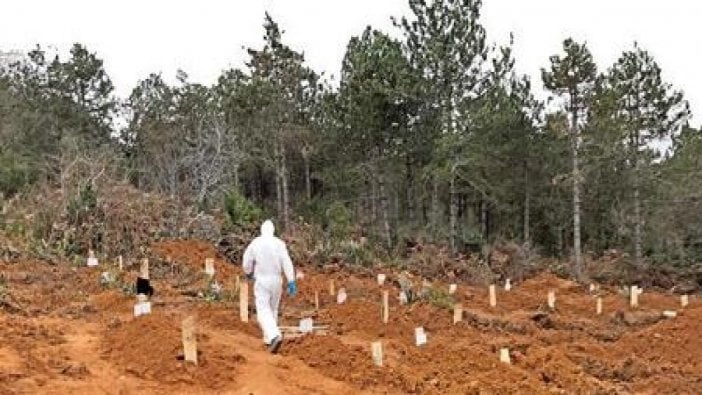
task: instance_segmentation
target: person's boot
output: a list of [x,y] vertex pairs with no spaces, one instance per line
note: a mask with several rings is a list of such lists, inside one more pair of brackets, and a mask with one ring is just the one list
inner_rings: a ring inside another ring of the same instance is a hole
[[280,348],[282,344],[282,340],[281,336],[276,336],[270,343],[268,347],[269,352],[276,354]]

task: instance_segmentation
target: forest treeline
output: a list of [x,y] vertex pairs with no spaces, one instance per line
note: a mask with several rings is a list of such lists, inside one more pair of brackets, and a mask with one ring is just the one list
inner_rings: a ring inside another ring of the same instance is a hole
[[626,250],[637,265],[665,262],[686,265],[702,257],[702,133],[688,124],[691,113],[681,90],[664,80],[660,66],[647,50],[633,42],[609,68],[599,70],[587,44],[566,38],[549,59],[543,59],[542,82],[551,95],[547,103],[535,99],[530,78],[515,72],[511,43],[493,44],[480,20],[480,0],[409,0],[410,15],[393,20],[399,36],[360,25],[359,35],[349,38],[338,82],[333,83],[306,64],[302,53],[287,45],[283,31],[269,15],[264,18],[264,46],[249,49],[246,67],[224,70],[212,86],[194,82],[181,70],[174,85],[167,83],[159,72],[144,77],[126,98],[120,100],[99,55],[76,43],[66,57],[51,56],[39,46],[24,56],[4,56],[0,74],[0,190],[6,200],[39,184],[64,187],[77,163],[87,163],[90,170],[80,182],[87,185],[99,177],[114,177],[144,191],[163,194],[197,206],[201,210],[262,210],[283,228],[301,219],[330,228],[347,221],[355,231],[390,249],[413,238],[443,244],[457,252],[499,241],[515,241],[548,256],[573,257],[577,273],[585,253],[599,254],[610,249]]

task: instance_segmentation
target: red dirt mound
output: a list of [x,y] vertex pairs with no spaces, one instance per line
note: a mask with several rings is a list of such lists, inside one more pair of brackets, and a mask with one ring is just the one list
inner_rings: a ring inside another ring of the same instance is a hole
[[170,259],[174,264],[181,265],[185,265],[195,272],[203,272],[206,258],[213,258],[214,262],[216,277],[221,278],[220,276],[228,277],[237,272],[236,265],[221,257],[213,245],[204,241],[194,240],[170,240],[168,241],[163,241],[152,244],[151,248],[153,252],[165,260]]
[[239,367],[246,360],[226,345],[214,344],[205,334],[198,334],[198,366],[182,361],[182,348],[180,324],[182,319],[175,317],[168,317],[161,314],[152,314],[119,324],[107,330],[104,339],[104,357],[119,366],[123,367],[125,371],[141,378],[169,383],[193,384],[214,389],[220,388],[233,382]]

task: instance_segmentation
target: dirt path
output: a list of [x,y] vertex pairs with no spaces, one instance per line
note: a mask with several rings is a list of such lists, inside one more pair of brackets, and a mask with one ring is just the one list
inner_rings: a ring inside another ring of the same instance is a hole
[[[27,363],[21,351],[8,347],[0,348],[0,376],[12,382],[3,384],[1,393],[99,394],[164,393],[213,393],[211,389],[190,384],[165,384],[155,380],[142,379],[130,374],[103,357],[101,336],[104,330],[100,324],[68,321],[59,322],[55,319],[32,319],[32,325],[63,333],[60,343],[50,351],[41,346],[31,349],[33,365]],[[224,394],[356,394],[361,392],[348,384],[326,377],[296,358],[269,354],[255,337],[237,331],[220,328],[204,328],[200,330],[208,335],[208,342],[219,347],[234,348],[245,360],[237,372],[232,372],[232,383],[215,391]],[[40,343],[30,333],[26,341]]]

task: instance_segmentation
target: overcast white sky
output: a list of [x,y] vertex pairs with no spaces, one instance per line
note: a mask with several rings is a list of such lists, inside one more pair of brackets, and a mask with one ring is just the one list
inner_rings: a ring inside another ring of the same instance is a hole
[[[359,34],[367,24],[388,32],[394,31],[389,17],[407,14],[407,0],[169,0],[128,0],[112,1],[78,0],[5,0],[0,7],[0,50],[27,49],[38,43],[55,46],[64,52],[74,42],[82,42],[102,57],[120,96],[126,96],[137,81],[152,72],[161,72],[170,79],[178,68],[185,70],[195,82],[212,83],[223,68],[241,65],[247,58],[242,46],[260,46],[264,11],[268,10],[286,32],[284,39],[291,47],[304,52],[309,63],[315,70],[338,75],[346,44],[351,36]],[[600,68],[607,68],[624,49],[630,48],[634,40],[652,53],[662,67],[666,79],[684,92],[696,115],[692,124],[699,125],[702,121],[702,55],[700,25],[702,2],[693,0],[484,0],[483,18],[490,40],[505,44],[511,31],[515,33],[515,48],[518,71],[532,76],[536,86],[540,88],[540,69],[548,64],[548,57],[560,50],[562,40],[568,36],[587,41]]]

